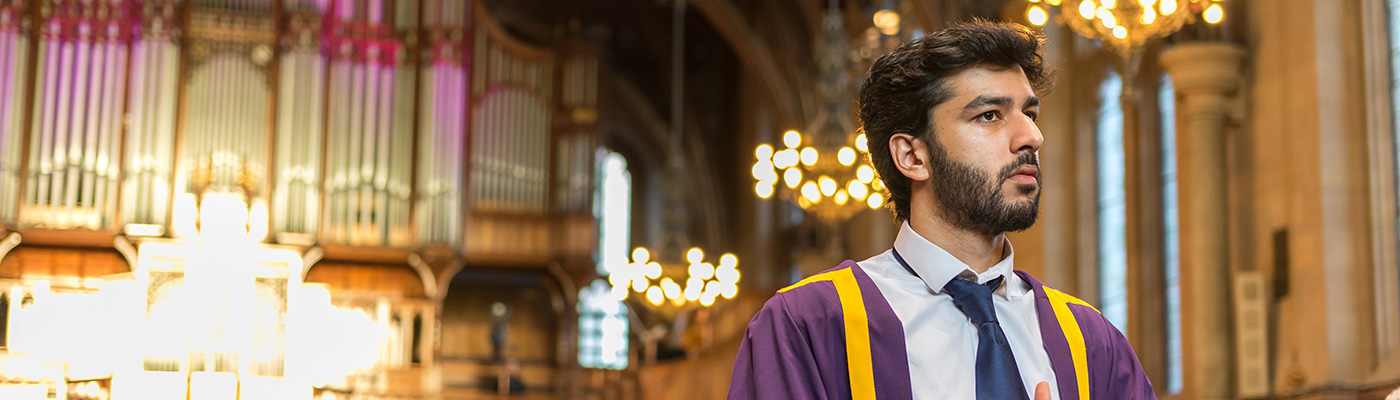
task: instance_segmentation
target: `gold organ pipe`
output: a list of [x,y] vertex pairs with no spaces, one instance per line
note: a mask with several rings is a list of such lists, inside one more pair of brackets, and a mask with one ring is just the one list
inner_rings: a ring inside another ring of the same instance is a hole
[[[210,149],[210,153],[221,156],[222,162],[215,161],[221,175],[215,182],[216,186],[229,190],[236,177],[230,157],[239,153],[241,137],[244,131],[243,118],[235,118],[230,114],[241,113],[245,110],[241,101],[244,85],[249,84],[238,71],[233,60],[221,57],[219,64],[222,74],[210,76],[212,82],[217,82],[216,89],[211,95],[216,105],[213,109],[213,117],[206,120],[217,132],[215,145]],[[213,79],[216,77],[229,77],[232,79]]]
[[61,228],[65,228],[69,213],[54,209],[64,203],[64,193],[69,173],[68,150],[68,137],[73,111],[73,89],[77,64],[74,60],[76,43],[61,43],[60,75],[58,86],[58,102],[56,106],[55,129],[50,132],[53,137],[52,159],[53,163],[52,181],[48,200],[42,206],[51,211],[44,222],[48,224],[55,224]]
[[351,150],[349,156],[351,161],[348,165],[349,189],[346,196],[348,204],[346,218],[349,223],[350,244],[360,244],[364,242],[362,227],[362,220],[360,212],[363,206],[361,198],[363,166],[364,136],[364,126],[363,122],[365,97],[365,73],[366,65],[355,61],[352,65],[351,97],[351,111],[347,116],[350,121],[350,136]]
[[[518,90],[511,90],[510,93],[507,117],[508,128],[496,134],[510,139],[508,150],[510,157],[508,161],[511,168],[506,180],[509,190],[504,201],[511,205],[512,209],[523,211],[532,208],[528,196],[528,180],[532,178],[528,168],[529,164],[528,155],[529,147],[533,145],[533,139],[528,133],[528,120],[534,117],[533,110],[526,108],[525,96]],[[531,83],[518,80],[518,73],[519,61],[512,57],[507,70],[507,78],[514,83]]]
[[111,189],[113,175],[108,174],[115,162],[108,152],[112,127],[111,121],[118,117],[114,110],[115,104],[119,102],[118,92],[113,89],[122,79],[117,73],[117,64],[125,64],[125,45],[109,39],[103,41],[104,57],[102,72],[103,77],[100,92],[99,111],[95,112],[101,117],[97,120],[89,123],[97,125],[90,155],[93,164],[91,177],[85,181],[94,183],[83,192],[88,195],[87,203],[91,205],[95,217],[90,228],[109,227],[113,222],[109,217],[115,214],[106,198],[106,193]]
[[348,87],[347,77],[349,68],[344,58],[336,61],[332,64],[331,78],[333,82],[330,89],[333,94],[331,98],[333,103],[330,113],[330,140],[333,144],[333,151],[329,153],[332,177],[328,196],[329,236],[335,241],[344,243],[348,238],[343,222],[344,196],[344,189],[348,180],[345,169],[346,159],[349,154],[349,144],[346,138],[346,125],[344,120],[348,106],[349,98],[344,92]]
[[[387,99],[388,95],[384,90],[383,74],[387,68],[380,63],[375,56],[367,59],[365,114],[365,126],[364,159],[362,163],[361,214],[365,216],[363,222],[368,241],[375,245],[382,245],[385,238],[382,229],[382,213],[379,213],[378,194],[380,190],[380,154],[388,149],[381,145],[382,141],[381,136],[384,132],[382,125],[389,118],[382,113],[382,101]],[[382,8],[374,13],[382,13]],[[377,50],[382,53],[383,49]]]
[[87,95],[86,115],[82,162],[82,190],[74,190],[82,193],[81,203],[87,212],[83,214],[86,218],[80,223],[89,229],[97,229],[103,214],[99,205],[95,203],[96,198],[95,191],[97,186],[96,182],[98,163],[98,138],[101,123],[108,116],[102,113],[101,107],[106,100],[103,86],[110,78],[107,74],[107,64],[111,62],[107,40],[91,44],[92,59]]
[[[424,154],[424,160],[420,165],[420,172],[426,174],[427,190],[429,196],[422,202],[424,215],[428,223],[421,230],[420,243],[442,242],[444,238],[443,233],[449,216],[445,214],[443,204],[451,188],[447,184],[444,178],[446,174],[444,163],[451,140],[444,133],[450,126],[448,116],[440,112],[450,99],[451,89],[444,85],[444,78],[434,57],[420,66],[426,74],[423,84],[423,89],[431,91],[432,103],[422,105],[424,113],[422,117],[426,122],[426,129],[432,144]],[[426,13],[431,18],[443,11],[439,8],[436,12]],[[425,46],[435,46],[431,41]]]
[[[207,78],[211,76],[221,76],[224,72],[219,67],[218,58],[206,60],[199,81],[192,80],[192,86],[198,86],[198,97],[191,93],[190,97],[199,99],[200,110],[190,117],[194,123],[194,130],[186,131],[186,137],[193,140],[181,154],[185,158],[185,162],[199,162],[199,157],[209,157],[210,177],[211,184],[220,180],[222,172],[214,161],[212,150],[218,147],[218,127],[210,122],[219,105],[216,94],[222,88],[217,81]],[[193,175],[187,172],[186,177],[187,182],[192,179]],[[189,190],[189,188],[177,188],[176,191]]]
[[[104,204],[97,202],[97,190],[105,184],[104,164],[107,160],[100,147],[105,133],[105,123],[111,116],[106,106],[113,102],[109,87],[116,78],[112,75],[111,64],[115,63],[114,57],[118,46],[105,39],[93,45],[95,60],[93,64],[92,73],[96,78],[90,80],[93,87],[88,90],[89,96],[87,130],[85,138],[84,153],[82,203],[89,209],[86,227],[96,229],[102,225],[107,225],[103,221],[108,213],[104,212]],[[103,183],[97,183],[98,178],[102,178]]]
[[[191,68],[186,98],[189,103],[186,113],[185,139],[180,154],[185,159],[177,161],[176,169],[185,167],[186,171],[181,175],[184,185],[174,188],[176,193],[182,193],[189,190],[198,166],[198,158],[204,147],[203,143],[209,133],[205,123],[206,117],[210,111],[208,89],[203,79],[207,70],[214,67],[212,60],[206,60],[201,68]],[[213,170],[209,171],[212,177]]]
[[391,199],[393,217],[390,221],[394,224],[391,242],[397,246],[406,245],[413,232],[408,231],[411,226],[410,222],[409,207],[405,196],[410,192],[408,188],[412,181],[412,155],[415,137],[412,133],[412,127],[415,120],[413,113],[413,102],[415,74],[414,64],[409,63],[395,71],[395,114],[393,119],[394,129],[394,154],[391,166],[393,179],[391,186]]
[[153,117],[156,135],[156,140],[150,142],[153,155],[153,165],[159,167],[153,169],[153,173],[147,178],[151,201],[156,206],[148,212],[155,223],[166,224],[171,197],[172,183],[168,180],[173,169],[175,134],[175,115],[178,92],[177,87],[179,71],[179,48],[172,42],[162,40],[152,41],[156,46],[157,59],[161,67],[159,76],[161,87],[157,97],[159,101]]
[[161,138],[154,117],[161,105],[162,99],[157,94],[161,93],[162,88],[157,74],[163,72],[158,54],[161,50],[159,39],[148,39],[141,42],[139,55],[131,67],[134,77],[131,86],[136,89],[132,97],[131,111],[140,132],[129,139],[133,154],[127,156],[129,163],[138,174],[131,179],[132,187],[129,191],[134,200],[130,203],[132,213],[124,213],[143,222],[154,222],[156,212],[151,206],[157,196],[154,192],[153,176],[156,171],[152,170],[156,162],[154,156],[155,142]]
[[437,162],[442,149],[441,136],[441,115],[436,110],[442,99],[442,92],[439,87],[439,76],[436,67],[432,65],[424,88],[432,98],[430,102],[423,104],[425,115],[425,120],[429,121],[424,131],[428,135],[431,145],[425,149],[421,170],[424,174],[425,190],[424,208],[423,212],[425,225],[422,229],[424,235],[420,240],[425,243],[434,241],[437,237],[437,233],[440,193],[440,167]]
[[221,74],[209,78],[228,76],[234,79],[213,79],[220,83],[219,90],[212,94],[218,105],[214,109],[216,117],[207,121],[217,128],[219,133],[219,145],[210,151],[215,154],[223,153],[222,176],[220,187],[231,190],[234,182],[237,178],[233,157],[246,155],[240,154],[242,138],[246,131],[244,120],[247,116],[244,102],[237,100],[242,100],[245,86],[253,83],[246,80],[246,76],[239,73],[236,62],[232,57],[222,58],[220,65],[227,75]]
[[275,176],[268,178],[275,180],[273,196],[270,200],[272,209],[282,210],[272,214],[270,225],[275,231],[294,231],[290,222],[294,219],[298,207],[292,205],[292,188],[296,183],[295,172],[300,165],[294,161],[293,154],[300,150],[311,151],[311,148],[293,147],[294,133],[298,131],[300,121],[304,112],[299,112],[301,105],[297,103],[297,96],[302,93],[300,85],[304,77],[299,76],[298,63],[299,59],[297,50],[293,50],[279,59],[281,63],[278,79],[277,117],[275,123],[275,141],[276,151],[272,158],[278,169]]
[[[55,38],[50,38],[41,47],[41,51],[45,57],[45,82],[43,103],[37,107],[42,111],[42,120],[38,127],[37,135],[40,143],[36,157],[30,160],[38,160],[39,171],[35,178],[38,182],[34,200],[31,204],[42,210],[49,202],[49,188],[55,167],[52,155],[54,144],[55,117],[58,101],[58,84],[61,74],[60,56],[62,52],[61,43]],[[45,218],[49,213],[37,213],[39,218]]]
[[453,133],[461,131],[460,114],[453,111],[460,109],[459,103],[461,91],[458,87],[455,72],[450,64],[435,65],[441,74],[442,81],[437,85],[445,90],[444,101],[435,111],[444,117],[444,136],[442,153],[443,157],[437,160],[442,172],[441,180],[443,189],[437,218],[440,222],[440,231],[437,240],[450,243],[452,236],[453,222],[458,216],[453,210],[456,196],[460,189],[458,185],[460,171],[454,167],[460,159],[458,151],[460,147],[459,137]]
[[321,57],[317,48],[313,47],[301,55],[304,60],[304,85],[310,86],[305,91],[310,95],[310,109],[304,113],[307,134],[301,136],[304,140],[302,148],[308,149],[308,156],[305,166],[298,203],[305,205],[300,218],[302,231],[315,233],[315,218],[319,215],[321,202],[319,198],[321,194],[315,183],[326,175],[322,168],[321,153],[323,134],[323,115],[325,108],[324,98],[321,94],[324,90],[325,61]]
[[97,152],[99,129],[101,122],[107,117],[100,108],[105,100],[104,83],[108,81],[106,65],[111,62],[106,39],[99,42],[95,42],[90,46],[92,59],[88,80],[86,112],[81,115],[86,115],[84,140],[82,149],[82,190],[73,190],[82,193],[81,203],[87,212],[83,214],[86,218],[80,224],[90,229],[96,229],[102,216],[101,207],[95,203],[96,176],[98,156]]
[[116,71],[111,75],[114,79],[112,85],[108,85],[111,91],[107,97],[111,100],[108,104],[107,114],[110,117],[105,120],[104,136],[105,144],[101,146],[106,152],[107,183],[101,193],[101,200],[97,203],[106,205],[110,215],[117,215],[117,209],[116,194],[120,184],[121,170],[121,135],[123,94],[127,92],[127,70],[128,60],[131,55],[127,46],[117,45],[119,56],[117,61],[110,66]]
[[138,197],[140,192],[137,188],[141,173],[141,161],[146,155],[141,146],[142,140],[148,133],[143,119],[147,87],[145,83],[145,56],[150,40],[139,39],[134,42],[134,49],[131,54],[133,71],[130,78],[132,82],[131,91],[128,95],[128,112],[131,116],[131,123],[127,132],[126,145],[129,150],[123,158],[126,172],[122,184],[121,204],[122,214],[127,222],[148,222],[138,207],[139,201]]
[[332,82],[329,89],[331,102],[328,114],[329,131],[327,139],[331,146],[331,151],[327,153],[328,174],[326,200],[326,214],[327,236],[335,241],[343,241],[342,233],[338,224],[340,216],[339,209],[339,190],[343,180],[343,172],[341,168],[342,158],[346,155],[343,149],[347,145],[341,138],[343,126],[341,119],[343,115],[342,104],[345,100],[342,92],[344,87],[343,76],[344,62],[336,59],[331,64],[330,78]]
[[466,137],[456,132],[467,132],[466,120],[467,116],[465,112],[469,98],[464,70],[458,65],[453,65],[452,69],[456,80],[453,106],[446,111],[455,116],[456,120],[453,130],[453,142],[452,151],[454,155],[448,164],[449,170],[453,172],[452,177],[453,192],[448,206],[451,211],[445,220],[449,233],[448,241],[454,244],[461,241],[462,225],[462,195],[464,174],[461,168],[465,153]]
[[[487,128],[483,134],[483,138],[486,143],[483,156],[487,164],[487,178],[485,184],[482,208],[488,208],[495,209],[499,207],[498,200],[501,195],[502,180],[501,176],[505,169],[503,158],[505,156],[499,143],[500,139],[499,132],[504,126],[501,103],[506,100],[503,93],[497,93],[488,97],[488,101],[490,113],[487,117]],[[499,57],[499,53],[492,56]]]
[[[4,180],[0,190],[6,193],[19,193],[20,171],[25,167],[21,163],[22,158],[21,149],[25,133],[21,122],[25,119],[18,116],[20,100],[24,92],[22,83],[26,81],[23,64],[28,64],[27,50],[29,46],[27,36],[16,32],[0,33],[0,42],[5,45],[4,69],[3,76],[8,77],[5,98],[9,99],[0,110],[0,123],[4,123],[4,130],[5,150],[4,159],[0,163],[4,176],[0,178]],[[16,221],[18,205],[22,200],[16,196],[4,196],[0,201],[0,220]]]
[[[43,145],[45,126],[48,122],[48,109],[42,106],[48,102],[50,88],[49,81],[54,78],[49,76],[52,68],[51,63],[47,56],[47,48],[52,40],[45,40],[37,45],[37,60],[43,60],[44,64],[35,63],[34,102],[32,108],[37,107],[32,112],[31,131],[21,133],[29,136],[29,148],[25,197],[23,202],[26,206],[36,204],[39,197],[39,189],[45,186],[40,185],[42,169],[43,158],[39,156]],[[25,213],[26,216],[33,213]]]
[[260,86],[255,73],[245,61],[231,58],[227,62],[230,70],[238,76],[240,82],[229,91],[237,96],[224,96],[225,101],[234,104],[224,115],[224,119],[218,122],[228,124],[231,128],[228,134],[231,145],[225,158],[228,177],[227,185],[232,190],[236,190],[238,180],[243,173],[242,166],[247,164],[250,169],[256,160],[255,148],[249,144],[264,130],[260,129],[265,121],[255,118],[259,114],[254,106],[257,102],[253,92],[256,86]]
[[[376,146],[376,166],[374,184],[375,193],[374,212],[376,242],[382,245],[390,242],[390,228],[388,206],[388,188],[390,168],[390,153],[393,149],[391,141],[392,106],[394,82],[394,68],[390,66],[382,67],[379,77],[380,82],[378,114],[378,142]],[[393,53],[383,57],[393,58]]]
[[[329,67],[327,79],[331,81],[327,89],[329,101],[327,105],[326,118],[327,123],[326,138],[327,147],[325,165],[322,200],[324,204],[322,222],[324,229],[322,236],[333,241],[338,241],[338,231],[335,225],[336,218],[336,189],[338,185],[339,175],[338,167],[341,155],[340,147],[342,143],[338,138],[339,122],[340,86],[340,75],[341,63],[333,58],[328,56]],[[331,52],[338,51],[331,48]]]
[[55,133],[64,139],[65,147],[56,151],[56,157],[62,157],[65,162],[64,172],[65,180],[64,185],[55,188],[62,194],[62,208],[50,219],[57,222],[58,227],[67,228],[77,225],[73,218],[79,215],[75,213],[77,185],[82,172],[80,168],[83,156],[82,144],[86,111],[82,95],[89,94],[87,84],[91,65],[89,60],[91,44],[86,40],[77,40],[67,46],[75,53],[72,58],[73,64],[69,67],[70,79],[68,86],[63,92],[69,98],[67,107],[69,128]]

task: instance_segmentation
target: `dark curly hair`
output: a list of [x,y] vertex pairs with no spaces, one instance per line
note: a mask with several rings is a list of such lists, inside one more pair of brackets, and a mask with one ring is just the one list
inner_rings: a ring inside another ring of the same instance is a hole
[[906,43],[880,57],[872,66],[863,81],[859,97],[859,114],[863,131],[867,137],[872,163],[887,188],[887,204],[894,212],[896,220],[901,222],[910,218],[910,181],[896,169],[888,145],[891,135],[900,132],[909,133],[934,146],[940,145],[933,140],[932,109],[953,97],[946,78],[965,69],[983,63],[1005,67],[1020,66],[1036,93],[1043,93],[1049,89],[1052,80],[1050,71],[1045,67],[1041,48],[1045,40],[1044,36],[1018,24],[975,19],[968,22],[963,22]]

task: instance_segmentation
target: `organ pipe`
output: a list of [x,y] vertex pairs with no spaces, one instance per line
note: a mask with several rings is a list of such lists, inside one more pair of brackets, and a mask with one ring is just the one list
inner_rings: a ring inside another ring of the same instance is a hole
[[12,224],[16,222],[19,200],[23,136],[23,128],[22,121],[24,88],[27,81],[27,66],[29,42],[28,34],[20,31],[20,18],[24,14],[21,1],[8,4],[0,5],[0,9],[8,11],[9,18],[0,19],[0,224]]
[[104,195],[100,200],[97,194],[111,191],[115,176],[108,173],[116,161],[102,145],[110,143],[114,126],[120,115],[111,111],[121,103],[121,92],[113,87],[123,80],[114,64],[126,62],[126,41],[121,27],[128,23],[117,15],[91,16],[90,9],[102,5],[94,2],[57,2],[53,17],[41,27],[38,79],[43,83],[36,90],[30,141],[38,145],[30,148],[28,195],[25,204],[27,212],[25,224],[62,229],[79,227],[98,230],[112,223],[111,200]]

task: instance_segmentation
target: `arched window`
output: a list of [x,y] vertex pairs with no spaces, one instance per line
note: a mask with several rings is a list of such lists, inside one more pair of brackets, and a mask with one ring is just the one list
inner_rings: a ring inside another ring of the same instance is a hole
[[584,368],[625,369],[628,364],[628,314],[625,304],[611,295],[611,288],[605,280],[599,278],[579,293],[579,313],[580,317],[579,336],[579,363]]
[[632,179],[625,158],[614,152],[605,152],[601,158],[599,183],[594,204],[596,204],[595,215],[600,221],[597,273],[606,277],[614,266],[626,263],[630,244],[631,206]]
[[1180,239],[1178,198],[1174,87],[1169,75],[1163,74],[1158,95],[1159,113],[1161,120],[1162,175],[1164,254],[1164,275],[1166,295],[1167,353],[1167,391],[1172,394],[1179,393],[1183,386],[1181,327],[1180,264]]
[[[628,312],[624,303],[611,295],[611,288],[605,280],[599,278],[579,292],[579,349],[578,358],[580,365],[587,368],[624,369],[628,366]],[[626,263],[630,244],[631,208],[631,178],[626,161],[619,153],[603,151],[600,158],[600,174],[595,203],[597,207],[595,213],[600,225],[597,272],[601,276],[607,276],[614,267]]]
[[1126,265],[1127,259],[1125,237],[1126,211],[1125,196],[1125,160],[1123,136],[1123,117],[1120,99],[1122,80],[1116,72],[1109,70],[1107,76],[1100,85],[1099,94],[1101,101],[1096,123],[1097,196],[1098,222],[1100,309],[1105,317],[1124,333],[1128,332]]

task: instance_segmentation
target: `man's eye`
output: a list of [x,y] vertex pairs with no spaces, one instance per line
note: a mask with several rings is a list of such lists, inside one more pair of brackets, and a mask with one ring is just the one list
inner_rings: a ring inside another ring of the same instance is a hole
[[1027,112],[1026,115],[1034,122],[1038,121],[1038,113],[1032,112]]
[[979,115],[977,118],[979,121],[986,122],[992,122],[996,121],[1000,119],[1000,114],[996,111],[989,111]]

